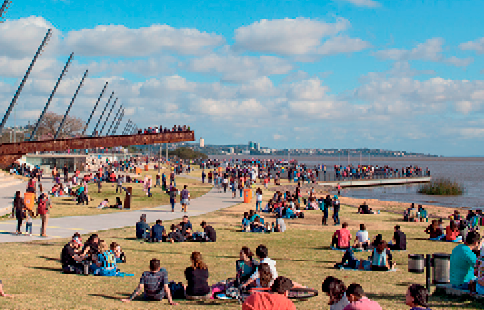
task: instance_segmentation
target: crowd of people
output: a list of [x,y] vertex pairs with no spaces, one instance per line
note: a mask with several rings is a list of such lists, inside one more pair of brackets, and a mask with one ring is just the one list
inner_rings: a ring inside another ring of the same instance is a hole
[[146,221],[146,214],[142,214],[139,221],[136,224],[136,238],[149,242],[169,242],[173,243],[178,242],[192,241],[203,242],[216,242],[217,238],[215,229],[204,221],[199,224],[203,231],[194,231],[192,224],[186,215],[184,216],[179,224],[172,224],[168,233],[163,224],[159,218],[151,228]]
[[155,127],[149,127],[145,129],[138,129],[138,134],[147,134],[162,133],[179,132],[183,132],[190,131],[190,126],[184,125],[175,125],[171,128],[163,127],[162,125]]

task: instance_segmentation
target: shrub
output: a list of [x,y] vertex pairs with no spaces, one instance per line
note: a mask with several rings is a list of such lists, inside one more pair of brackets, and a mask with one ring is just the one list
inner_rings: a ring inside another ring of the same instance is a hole
[[440,178],[432,181],[420,187],[418,191],[420,193],[430,195],[462,195],[464,191],[464,187],[455,181],[451,181],[450,179]]

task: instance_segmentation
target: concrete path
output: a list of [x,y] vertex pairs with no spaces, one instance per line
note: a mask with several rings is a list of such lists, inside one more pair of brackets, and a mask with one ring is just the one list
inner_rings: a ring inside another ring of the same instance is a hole
[[[101,230],[105,230],[130,226],[134,226],[142,214],[147,214],[147,222],[155,222],[158,218],[164,221],[180,218],[185,214],[189,216],[196,216],[232,206],[244,202],[241,198],[231,199],[231,192],[221,193],[217,189],[213,189],[201,197],[192,200],[187,213],[180,212],[181,206],[178,202],[175,207],[175,212],[171,213],[171,206],[167,205],[141,210],[104,214],[99,210],[100,215],[66,217],[49,219],[47,230],[48,237],[43,238],[38,235],[40,231],[40,219],[33,219],[33,236],[11,234],[16,231],[17,220],[4,221],[0,221],[0,243],[9,242],[27,242],[35,240],[45,240],[57,238],[65,238],[70,237],[76,232],[85,234]],[[25,231],[25,224],[23,224],[22,231]],[[136,233],[133,228],[133,235]]]

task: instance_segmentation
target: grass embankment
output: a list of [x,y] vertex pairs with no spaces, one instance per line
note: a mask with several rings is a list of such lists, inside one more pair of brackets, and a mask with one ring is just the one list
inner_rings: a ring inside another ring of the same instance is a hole
[[453,181],[449,179],[440,178],[435,180],[434,180],[429,183],[422,185],[418,191],[420,193],[428,195],[436,195],[451,196],[462,195],[464,192],[464,187],[457,182]]
[[[353,237],[360,223],[365,223],[372,237],[380,232],[387,241],[391,239],[394,225],[398,222],[407,235],[408,251],[394,253],[398,272],[371,272],[335,270],[332,266],[342,258],[342,252],[328,250],[330,240],[335,228],[331,226],[321,227],[321,211],[308,211],[304,219],[286,220],[289,229],[284,233],[260,234],[238,232],[241,214],[255,205],[243,204],[190,219],[197,231],[201,220],[206,220],[217,229],[218,239],[217,243],[201,243],[159,244],[141,243],[133,238],[135,228],[115,229],[98,233],[107,242],[115,241],[122,245],[129,263],[119,265],[122,271],[135,274],[134,277],[120,278],[68,275],[61,274],[60,264],[57,260],[63,246],[67,240],[13,244],[3,244],[0,249],[2,278],[6,292],[17,295],[14,300],[0,298],[0,309],[43,309],[47,308],[106,309],[144,309],[172,308],[165,303],[145,302],[138,299],[129,304],[122,304],[118,299],[128,296],[137,284],[142,271],[147,270],[151,258],[159,258],[169,273],[169,280],[184,281],[183,271],[190,264],[189,256],[192,251],[200,251],[209,267],[211,284],[235,275],[235,261],[242,246],[248,246],[254,250],[261,243],[268,245],[271,258],[276,259],[278,272],[302,284],[320,290],[322,280],[329,275],[340,278],[348,285],[354,282],[362,284],[369,297],[379,302],[384,309],[409,309],[404,304],[406,288],[411,283],[425,283],[425,276],[407,273],[407,255],[411,253],[430,253],[443,252],[450,253],[455,244],[428,241],[423,231],[427,223],[399,223],[400,216],[388,212],[377,215],[357,215],[355,209],[343,206],[341,215],[342,221],[348,221]],[[431,309],[479,309],[483,305],[476,302],[448,300],[430,297]],[[241,309],[237,303],[217,301],[213,304],[202,305],[196,302],[183,300],[176,309]],[[320,296],[296,304],[297,309],[307,310],[320,309],[329,309],[327,297],[320,293]],[[370,253],[356,253],[361,260]],[[166,221],[163,225],[168,228],[171,222]],[[266,222],[274,219],[266,217]]]
[[[72,198],[58,197],[51,198],[53,206],[50,211],[51,217],[75,216],[84,215],[95,215],[103,213],[120,212],[126,212],[126,210],[121,210],[110,208],[101,210],[97,208],[101,201],[107,198],[110,204],[115,205],[116,197],[120,197],[124,204],[125,193],[116,193],[116,183],[102,183],[102,192],[98,194],[97,184],[92,183],[88,185],[88,193],[92,201],[89,202],[89,205],[77,205],[77,201]],[[127,183],[122,185],[133,188],[132,197],[131,210],[135,210],[155,207],[163,205],[169,204],[169,195],[161,191],[161,187],[152,187],[151,192],[153,197],[148,197],[143,189],[143,183]],[[187,178],[176,177],[177,188],[182,189],[184,185],[187,185],[192,198],[200,197],[210,191],[212,187],[207,184],[203,184],[199,181]],[[138,178],[144,181],[144,175],[149,174],[153,175],[153,186],[155,185],[154,176],[156,172],[151,171],[143,172]]]

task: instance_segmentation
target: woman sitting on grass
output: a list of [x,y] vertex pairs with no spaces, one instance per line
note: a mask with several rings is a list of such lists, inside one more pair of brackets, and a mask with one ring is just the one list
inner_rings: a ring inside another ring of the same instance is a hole
[[373,251],[371,258],[371,270],[374,271],[387,271],[393,268],[395,266],[392,262],[392,257],[390,252],[387,248],[387,244],[386,241],[382,240]]
[[110,250],[109,246],[107,244],[104,240],[99,240],[99,253],[97,256],[97,260],[94,266],[94,275],[103,276],[116,276],[117,272],[116,260],[114,254]]
[[208,280],[209,274],[207,265],[203,262],[202,257],[200,252],[193,252],[191,256],[191,266],[186,268],[185,272],[185,276],[187,281],[186,294],[188,296],[205,296],[210,293],[210,288],[208,284]]
[[440,228],[437,220],[432,220],[432,222],[425,230],[426,233],[429,234],[429,239],[432,240],[436,241],[441,240],[443,235],[444,235],[441,228]]
[[322,291],[328,295],[330,299],[328,304],[330,305],[330,310],[343,310],[349,303],[349,302],[346,296],[346,287],[343,281],[340,280],[329,275],[322,283]]
[[264,223],[261,223],[260,218],[257,217],[251,225],[251,232],[265,232],[265,228]]
[[120,245],[115,242],[112,242],[110,246],[110,249],[112,253],[113,253],[116,260],[116,264],[122,263],[126,263],[126,258],[125,254],[122,250]]
[[256,271],[257,267],[257,262],[253,258],[253,254],[249,248],[244,246],[239,253],[240,260],[236,261],[236,270],[237,274],[236,277],[235,286],[237,287],[249,280],[252,274]]
[[[454,221],[450,221],[450,225],[446,227],[446,241],[452,242],[456,241],[460,241],[458,239],[460,233],[460,232],[455,222]],[[459,238],[461,242],[462,238],[462,237]]]

